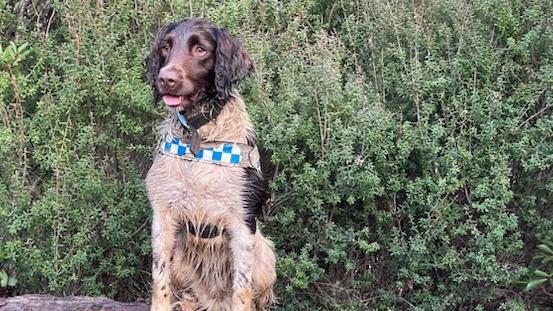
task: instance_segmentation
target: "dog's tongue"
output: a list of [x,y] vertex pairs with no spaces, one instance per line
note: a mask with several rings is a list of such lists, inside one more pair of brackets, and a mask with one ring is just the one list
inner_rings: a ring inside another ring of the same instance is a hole
[[163,97],[163,101],[164,101],[166,105],[171,107],[178,106],[181,102],[181,97],[179,96],[164,95]]

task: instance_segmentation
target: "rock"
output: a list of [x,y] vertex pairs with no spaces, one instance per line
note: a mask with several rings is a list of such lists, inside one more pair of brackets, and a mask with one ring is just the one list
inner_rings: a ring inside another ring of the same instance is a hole
[[148,305],[141,303],[122,303],[103,297],[85,297],[81,296],[59,297],[48,295],[23,295],[19,296],[6,298],[0,298],[0,311],[109,311],[145,311],[149,310]]

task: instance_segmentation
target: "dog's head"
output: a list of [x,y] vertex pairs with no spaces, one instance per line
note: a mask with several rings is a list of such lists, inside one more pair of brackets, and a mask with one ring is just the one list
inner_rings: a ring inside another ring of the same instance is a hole
[[160,29],[152,45],[150,53],[146,61],[148,79],[153,89],[155,103],[162,98],[168,107],[180,111],[191,108],[196,103],[206,100],[214,100],[218,104],[224,103],[229,97],[234,86],[248,75],[253,69],[252,61],[238,39],[230,35],[226,29],[221,29],[208,21],[195,18],[190,18],[183,21],[169,24]]

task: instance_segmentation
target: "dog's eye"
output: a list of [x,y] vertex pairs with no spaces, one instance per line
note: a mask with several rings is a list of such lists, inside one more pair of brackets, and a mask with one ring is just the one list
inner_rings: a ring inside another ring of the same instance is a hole
[[168,54],[170,49],[168,45],[165,45],[161,47],[160,50],[160,51],[162,55],[166,55]]
[[193,53],[196,55],[203,55],[207,52],[206,51],[203,47],[199,46],[195,46],[193,50]]

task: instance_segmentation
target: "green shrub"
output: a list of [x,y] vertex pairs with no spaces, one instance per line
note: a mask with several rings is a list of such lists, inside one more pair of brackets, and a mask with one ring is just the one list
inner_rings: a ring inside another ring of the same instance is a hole
[[[549,286],[553,286],[553,271],[550,267],[545,271],[551,271],[548,273],[542,270],[536,269],[533,274],[534,274],[534,278],[528,282],[526,286],[526,290],[532,290],[539,287],[544,285]],[[549,246],[551,243],[541,244],[537,246],[543,253],[535,257],[537,259],[541,259],[541,264],[545,266],[549,265],[553,259],[553,252]]]
[[539,304],[515,284],[527,275],[537,241],[547,238],[553,228],[551,206],[553,199],[553,121],[551,117],[553,74],[553,2],[545,0],[463,0],[412,2],[294,0],[290,2],[237,0],[223,3],[205,0],[144,3],[133,1],[51,1],[20,9],[25,0],[0,4],[0,29],[5,35],[0,53],[0,235],[0,268],[17,274],[20,292],[105,295],[126,301],[149,298],[149,208],[141,181],[150,163],[156,125],[163,117],[162,108],[152,105],[141,65],[158,25],[190,15],[204,16],[240,35],[256,62],[256,74],[242,89],[263,146],[270,151],[275,172],[271,185],[274,196],[262,228],[275,241],[277,252],[279,310],[482,310],[486,309],[521,310]]

